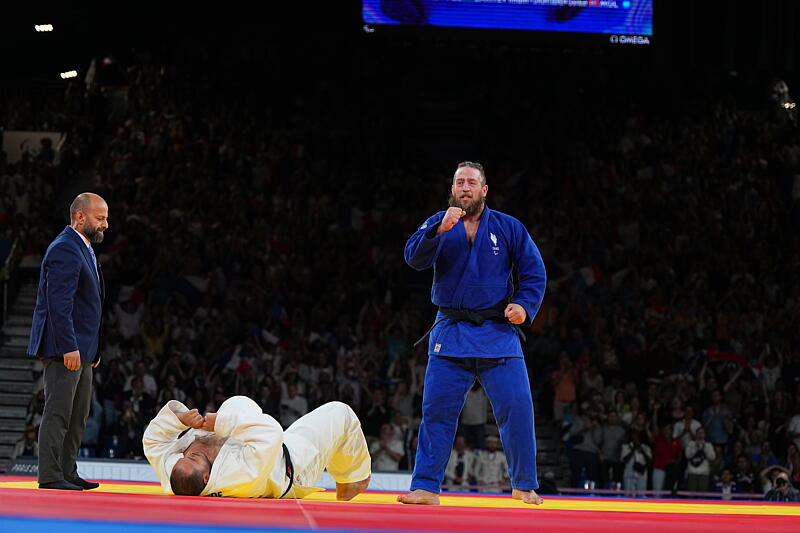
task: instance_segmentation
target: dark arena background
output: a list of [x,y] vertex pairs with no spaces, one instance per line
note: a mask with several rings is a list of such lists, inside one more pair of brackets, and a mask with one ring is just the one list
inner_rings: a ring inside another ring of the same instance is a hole
[[[338,1],[72,7],[16,6],[0,19],[5,44],[0,82],[0,473],[0,531],[9,532],[311,531],[752,532],[800,530],[800,134],[793,95],[800,81],[800,5],[792,1],[432,1]],[[498,432],[491,407],[478,384],[467,395],[439,507],[401,506],[394,497],[408,490],[417,443],[428,349],[413,344],[434,322],[430,270],[416,272],[403,261],[405,240],[432,214],[446,208],[454,169],[461,160],[481,161],[486,170],[489,206],[520,219],[541,251],[548,275],[545,297],[523,346],[534,401],[541,507],[513,501],[507,472],[491,467],[500,455],[485,440]],[[142,451],[142,431],[170,398],[209,413],[234,394],[249,396],[284,426],[323,403],[338,399],[355,409],[371,449],[373,474],[370,489],[349,502],[336,502],[327,473],[319,492],[303,500],[207,498],[163,494]],[[106,283],[100,353],[78,464],[83,477],[101,482],[96,490],[77,492],[37,489],[37,436],[44,406],[43,364],[27,351],[43,253],[69,220],[69,203],[83,190],[98,193],[109,203],[109,228],[95,249]],[[714,454],[695,455],[701,427]]]

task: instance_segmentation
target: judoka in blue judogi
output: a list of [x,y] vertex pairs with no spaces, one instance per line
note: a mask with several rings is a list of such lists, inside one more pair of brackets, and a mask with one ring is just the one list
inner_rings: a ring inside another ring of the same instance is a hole
[[546,284],[545,268],[539,251],[523,224],[513,217],[486,207],[485,198],[488,190],[482,165],[465,161],[457,167],[451,190],[450,208],[428,218],[409,239],[405,248],[405,260],[413,269],[422,270],[433,267],[432,302],[440,308],[428,339],[428,358],[423,397],[423,410],[410,493],[397,499],[404,503],[438,504],[442,481],[467,393],[477,378],[491,402],[508,462],[513,497],[536,505],[542,501],[535,492],[538,487],[536,468],[536,444],[532,398],[520,340],[522,327],[529,326],[541,304]]

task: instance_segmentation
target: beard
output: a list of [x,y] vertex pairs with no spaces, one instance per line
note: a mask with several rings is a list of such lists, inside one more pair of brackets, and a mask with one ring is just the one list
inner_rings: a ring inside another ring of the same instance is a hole
[[99,227],[84,227],[83,232],[84,236],[88,239],[90,243],[101,243],[104,238],[104,233],[97,228]]
[[449,207],[458,207],[462,209],[466,212],[466,216],[473,216],[479,214],[482,210],[485,204],[485,197],[481,196],[477,199],[461,198],[457,198],[451,193],[448,199],[448,203]]

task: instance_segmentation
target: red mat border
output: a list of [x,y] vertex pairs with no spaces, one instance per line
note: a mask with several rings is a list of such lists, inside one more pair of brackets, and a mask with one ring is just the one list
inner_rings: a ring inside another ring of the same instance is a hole
[[643,513],[611,511],[583,511],[536,508],[439,507],[407,506],[351,502],[347,503],[283,500],[210,498],[92,492],[53,491],[4,488],[0,500],[0,516],[81,521],[280,528],[292,528],[316,530],[368,530],[430,532],[476,532],[501,531],[511,533],[557,531],[561,533],[619,533],[645,530],[649,533],[679,532],[684,533],[746,533],[776,531],[798,531],[800,519],[793,516],[698,514]]

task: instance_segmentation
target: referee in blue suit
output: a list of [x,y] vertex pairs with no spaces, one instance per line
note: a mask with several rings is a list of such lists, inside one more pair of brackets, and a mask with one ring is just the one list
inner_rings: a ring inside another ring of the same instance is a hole
[[39,433],[38,480],[40,489],[82,490],[97,488],[100,484],[82,479],[78,474],[76,460],[90,407],[93,370],[100,362],[98,350],[104,292],[102,272],[91,245],[102,242],[108,223],[108,205],[99,195],[83,192],[70,205],[70,224],[51,243],[42,260],[36,307],[34,312],[27,354],[38,357],[43,361],[45,402]]

